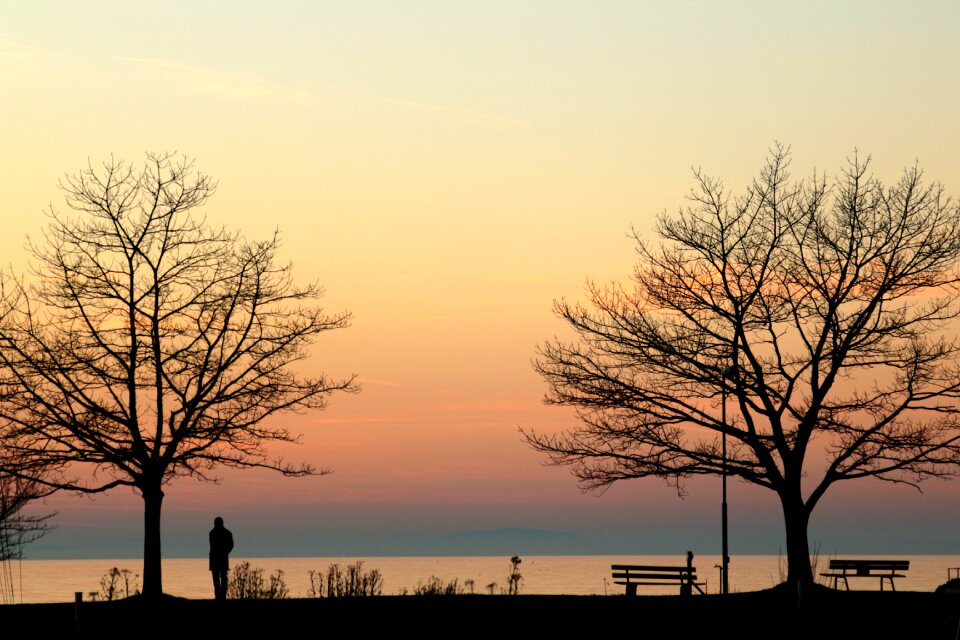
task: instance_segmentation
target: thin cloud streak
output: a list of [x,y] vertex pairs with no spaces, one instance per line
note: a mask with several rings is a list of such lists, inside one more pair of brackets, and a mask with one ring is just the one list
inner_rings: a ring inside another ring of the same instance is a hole
[[[531,128],[531,123],[524,119],[498,114],[412,100],[365,94],[360,90],[349,87],[298,88],[272,81],[257,74],[222,71],[162,58],[131,56],[119,56],[118,60],[156,68],[187,76],[188,82],[181,84],[193,93],[228,102],[310,108],[333,99],[344,99],[368,102],[392,108],[435,115],[456,126],[476,127],[505,131],[515,131]],[[29,59],[43,55],[69,63],[74,58],[67,52],[54,49],[32,47],[18,42],[4,33],[0,33],[0,56],[10,59]]]
[[357,378],[357,382],[363,385],[381,386],[395,388],[403,386],[399,383],[394,381],[371,378],[363,377],[362,376]]
[[255,74],[238,73],[218,71],[165,59],[137,57],[123,57],[124,61],[150,66],[190,76],[192,81],[188,86],[193,92],[230,102],[234,101],[258,104],[275,104],[299,107],[308,107],[318,104],[324,100],[321,92],[299,90],[269,81]]
[[343,425],[374,424],[386,424],[394,421],[384,417],[370,417],[368,418],[319,418],[311,420],[311,424],[320,425],[331,425],[338,426]]
[[11,38],[6,33],[0,33],[0,56],[12,58],[28,58],[37,56],[46,53],[54,53],[50,51],[24,45],[17,41]]
[[482,126],[504,130],[518,130],[530,128],[532,124],[526,120],[495,114],[465,110],[415,101],[384,98],[377,100],[384,104],[401,108],[438,114],[447,116],[461,124],[472,126]]
[[219,71],[164,59],[125,56],[124,60],[194,76],[193,91],[227,101],[235,101],[259,104],[277,104],[298,107],[308,107],[317,105],[335,96],[364,100],[391,107],[441,116],[456,125],[489,128],[500,130],[518,130],[530,128],[531,123],[523,119],[491,113],[469,110],[424,102],[398,99],[379,96],[364,96],[359,90],[348,88],[326,88],[319,90],[304,90],[269,81],[257,75]]

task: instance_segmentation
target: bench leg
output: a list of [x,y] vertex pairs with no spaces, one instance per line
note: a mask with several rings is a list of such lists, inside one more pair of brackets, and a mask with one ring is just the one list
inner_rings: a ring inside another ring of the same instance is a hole
[[626,587],[626,595],[629,596],[636,596],[637,592],[637,585],[635,584],[627,584]]

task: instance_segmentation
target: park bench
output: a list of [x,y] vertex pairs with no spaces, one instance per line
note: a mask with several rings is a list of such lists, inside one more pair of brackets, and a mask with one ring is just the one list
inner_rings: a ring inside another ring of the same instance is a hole
[[838,581],[843,581],[847,590],[849,590],[848,579],[852,577],[857,578],[880,578],[880,590],[883,591],[884,580],[888,580],[892,590],[895,591],[894,578],[906,577],[901,572],[906,572],[909,568],[909,560],[862,560],[834,559],[829,562],[829,571],[819,574],[832,580],[834,589],[838,588]]
[[701,587],[704,583],[697,582],[696,570],[692,565],[693,554],[688,551],[688,561],[686,566],[669,566],[625,565],[619,564],[611,565],[612,575],[615,584],[626,585],[626,595],[631,596],[636,595],[638,586],[679,586],[681,595],[691,594],[694,588],[702,594],[705,593]]

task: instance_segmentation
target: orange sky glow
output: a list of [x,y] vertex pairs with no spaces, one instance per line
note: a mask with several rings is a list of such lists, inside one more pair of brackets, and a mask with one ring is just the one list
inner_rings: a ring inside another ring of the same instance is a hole
[[[792,145],[794,175],[835,174],[854,150],[873,155],[875,173],[891,181],[915,161],[952,193],[960,193],[955,68],[960,7],[948,2],[910,3],[514,2],[257,2],[73,3],[39,1],[0,4],[0,206],[4,267],[26,270],[25,237],[42,235],[47,207],[65,208],[57,180],[111,156],[138,163],[146,151],[178,151],[219,182],[204,212],[210,221],[260,240],[278,228],[296,277],[323,285],[325,309],[353,313],[352,326],[323,335],[303,368],[338,377],[359,374],[361,393],[334,395],[327,410],[283,418],[303,441],[278,453],[335,471],[329,476],[288,480],[268,473],[223,471],[219,485],[178,479],[167,491],[163,536],[169,555],[202,555],[209,521],[222,514],[238,536],[262,555],[430,553],[455,533],[517,528],[559,531],[581,536],[567,551],[683,552],[692,544],[706,553],[719,552],[719,480],[692,480],[686,500],[658,480],[628,482],[601,495],[581,494],[568,470],[548,467],[522,440],[519,427],[548,431],[574,426],[572,411],[543,405],[544,383],[530,366],[539,343],[567,331],[551,312],[554,299],[584,300],[584,282],[627,281],[635,264],[630,226],[650,240],[656,214],[683,206],[694,166],[719,177],[736,193],[760,168],[774,140]],[[831,551],[952,551],[944,532],[960,526],[960,483],[930,482],[924,493],[876,482],[833,489],[814,516],[812,538]],[[27,551],[35,557],[138,555],[141,515],[135,496],[116,491],[93,499],[59,494],[48,501],[59,528]],[[775,496],[734,482],[731,497],[731,546],[735,553],[776,553],[784,535]]]

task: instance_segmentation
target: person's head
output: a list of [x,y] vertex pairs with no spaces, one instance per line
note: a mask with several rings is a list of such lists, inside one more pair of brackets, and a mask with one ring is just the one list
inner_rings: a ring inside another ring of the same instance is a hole
[[214,521],[214,526],[219,528],[224,526],[224,522],[222,517],[216,517]]

